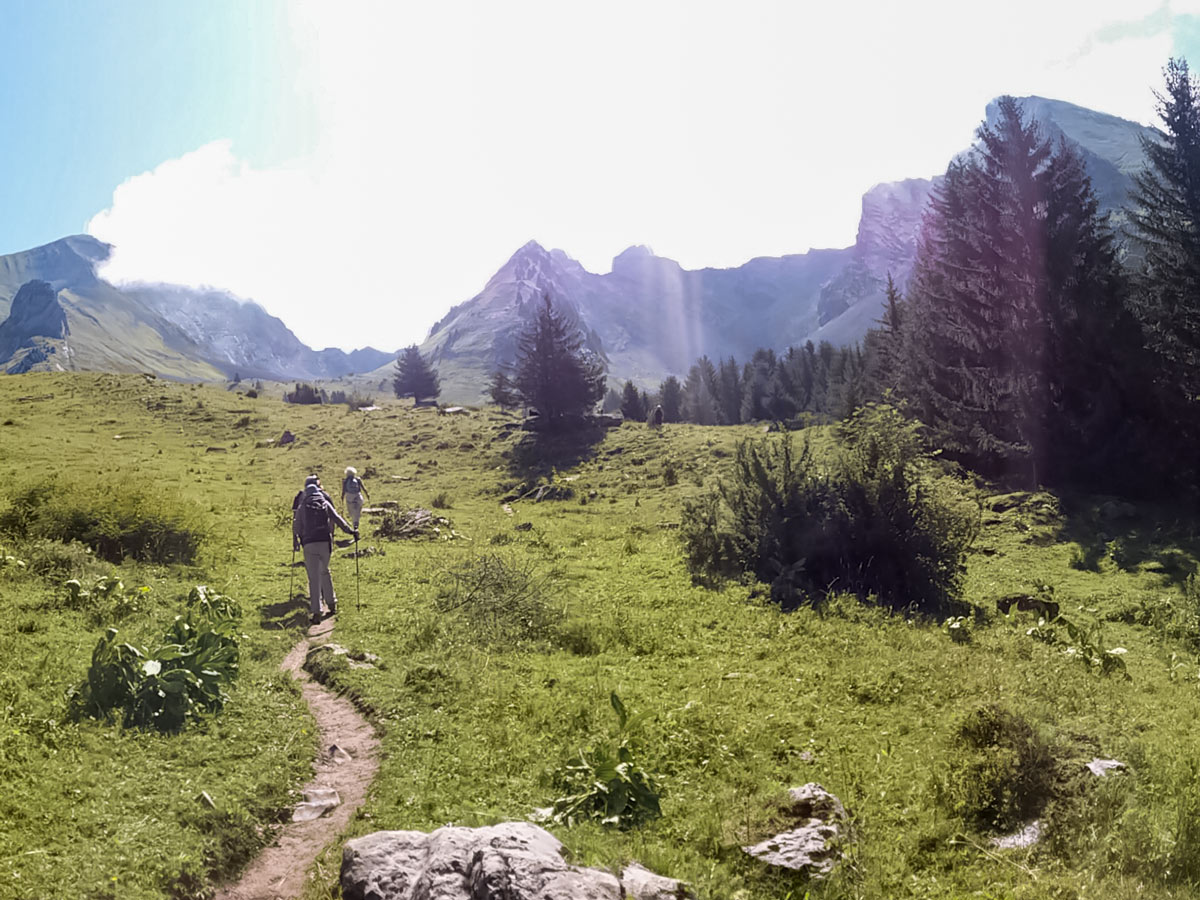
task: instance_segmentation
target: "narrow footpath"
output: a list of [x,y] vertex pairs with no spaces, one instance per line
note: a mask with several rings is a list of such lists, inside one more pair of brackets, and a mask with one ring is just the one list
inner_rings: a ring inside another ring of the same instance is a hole
[[327,620],[309,630],[308,637],[292,648],[280,667],[299,681],[303,697],[316,721],[320,739],[315,778],[303,789],[303,793],[323,789],[334,789],[340,798],[340,804],[321,816],[310,821],[290,822],[281,828],[275,841],[254,860],[237,882],[221,889],[213,900],[295,900],[303,890],[310,867],[322,850],[341,833],[365,799],[367,789],[377,773],[379,744],[376,733],[346,698],[339,696],[313,680],[302,668],[312,638],[327,638],[333,628],[333,620]]

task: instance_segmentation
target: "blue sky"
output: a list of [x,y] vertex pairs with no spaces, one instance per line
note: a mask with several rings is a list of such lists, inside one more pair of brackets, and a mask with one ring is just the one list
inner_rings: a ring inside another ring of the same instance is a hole
[[110,204],[114,188],[129,177],[219,138],[231,138],[242,157],[261,167],[307,152],[313,139],[311,105],[293,91],[295,62],[283,6],[232,0],[193,2],[134,0],[29,0],[4,3],[0,29],[0,119],[6,139],[0,142],[0,171],[7,173],[0,191],[0,253],[16,251],[82,231],[91,217]]
[[103,274],[114,281],[164,281],[224,288],[261,303],[311,345],[399,347],[420,340],[451,305],[471,298],[515,249],[531,239],[562,249],[598,273],[626,246],[642,243],[690,268],[737,265],[751,258],[853,243],[862,193],[878,182],[936,175],[970,140],[989,100],[1000,94],[1040,94],[1150,123],[1162,66],[1173,53],[1200,67],[1200,0],[988,0],[844,0],[608,0],[601,4],[554,0],[155,0],[0,0],[0,172],[0,253],[17,251],[86,230],[117,248]]

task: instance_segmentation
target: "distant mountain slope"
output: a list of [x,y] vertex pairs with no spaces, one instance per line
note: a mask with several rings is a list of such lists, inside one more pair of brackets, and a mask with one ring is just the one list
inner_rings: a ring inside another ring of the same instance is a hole
[[[442,374],[443,398],[467,403],[479,400],[490,371],[514,361],[516,337],[530,313],[532,300],[545,292],[581,326],[592,349],[609,361],[610,383],[630,379],[649,388],[671,373],[681,377],[699,356],[748,358],[759,346],[779,350],[811,340],[845,344],[859,341],[880,316],[887,274],[903,289],[912,270],[923,212],[939,177],[875,185],[864,195],[858,232],[853,247],[752,260],[736,268],[690,271],[641,247],[631,247],[616,257],[608,274],[592,274],[560,250],[547,251],[532,240],[518,251],[477,296],[451,310],[433,329],[421,349]],[[1068,103],[1028,96],[1020,101],[1053,142],[1063,138],[1080,148],[1102,208],[1119,220],[1135,173],[1144,164],[1140,139],[1154,137],[1154,129]],[[995,101],[985,110],[988,122],[995,118]]]
[[[180,379],[219,380],[236,375],[286,380],[324,378],[373,369],[395,356],[368,348],[349,355],[340,350],[315,351],[300,342],[284,324],[258,306],[224,293],[164,285],[116,287],[96,276],[96,265],[107,258],[111,247],[88,236],[79,234],[24,252],[0,256],[0,371],[59,370],[148,371]],[[57,309],[66,323],[58,335],[45,334],[41,318],[58,316]]]

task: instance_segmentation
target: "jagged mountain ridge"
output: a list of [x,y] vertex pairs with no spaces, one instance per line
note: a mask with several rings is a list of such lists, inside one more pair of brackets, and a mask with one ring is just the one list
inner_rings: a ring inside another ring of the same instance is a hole
[[[174,285],[114,286],[96,275],[96,267],[109,256],[111,247],[87,235],[75,235],[20,253],[0,256],[0,371],[63,370],[146,371],[180,379],[219,380],[235,376],[285,380],[326,378],[373,369],[396,357],[367,347],[349,354],[337,349],[315,351],[303,344],[283,323],[256,304],[219,291],[202,291]],[[46,316],[63,315],[61,333],[49,334],[36,315],[17,304],[24,291]]]
[[[516,252],[479,295],[451,310],[433,329],[421,349],[442,373],[444,398],[469,402],[480,398],[489,373],[515,359],[515,339],[531,314],[530,297],[545,292],[582,325],[592,349],[608,358],[610,381],[630,379],[649,388],[671,373],[681,377],[699,356],[748,358],[759,346],[782,350],[809,340],[845,344],[860,340],[881,314],[887,274],[903,289],[913,267],[924,208],[940,176],[874,185],[864,196],[855,244],[850,248],[821,250],[775,258],[756,258],[736,268],[689,270],[642,247],[632,247],[615,257],[609,274],[592,274],[561,250],[547,250],[532,240]],[[1140,139],[1152,139],[1156,132],[1145,126],[1061,101],[1032,96],[1019,100],[1050,140],[1066,139],[1080,149],[1102,209],[1113,214],[1117,225],[1132,182],[1132,174],[1144,165]],[[987,107],[985,121],[995,122],[996,101]],[[520,279],[517,272],[537,273]]]

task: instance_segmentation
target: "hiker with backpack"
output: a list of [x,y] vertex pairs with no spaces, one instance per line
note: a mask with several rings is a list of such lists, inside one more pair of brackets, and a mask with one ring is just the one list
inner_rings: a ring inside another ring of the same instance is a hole
[[327,494],[322,489],[317,475],[310,475],[306,480],[304,489],[298,496],[293,508],[293,531],[294,549],[302,549],[304,562],[309,584],[310,609],[313,625],[322,621],[322,599],[327,607],[329,617],[337,614],[337,600],[333,587],[329,566],[333,543],[333,529],[334,523],[357,540],[358,532],[338,514]]
[[356,469],[352,466],[348,466],[345,470],[342,485],[342,499],[346,509],[347,515],[355,529],[358,529],[361,514],[364,504],[364,499],[370,500],[362,480],[357,475]]

